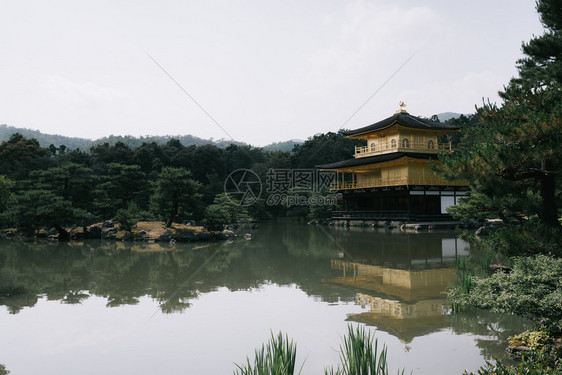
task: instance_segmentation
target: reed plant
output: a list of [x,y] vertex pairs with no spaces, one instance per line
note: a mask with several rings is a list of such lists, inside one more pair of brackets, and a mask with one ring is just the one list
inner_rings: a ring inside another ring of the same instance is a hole
[[[348,333],[343,338],[343,342],[340,346],[340,364],[337,368],[331,367],[324,370],[325,375],[389,375],[389,370],[387,360],[387,349],[385,345],[379,348],[378,340],[362,326],[354,327],[348,324]],[[236,364],[235,375],[294,375],[296,368],[296,344],[285,335],[280,333],[276,336],[272,333],[268,343],[256,350],[253,362],[247,356],[245,364]],[[402,370],[399,374],[404,374],[404,370]],[[302,370],[302,364],[298,374]]]
[[325,375],[387,375],[389,371],[387,360],[387,349],[384,344],[379,352],[378,340],[362,326],[353,327],[352,325],[348,325],[348,334],[343,337],[343,342],[340,346],[340,364],[336,370],[332,367],[325,369]]
[[296,344],[285,335],[280,332],[276,337],[272,332],[268,344],[263,344],[261,348],[256,350],[253,364],[247,356],[245,364],[236,364],[237,368],[234,373],[237,375],[291,375],[295,374],[296,362]]
[[456,274],[458,282],[462,292],[467,294],[471,291],[474,286],[474,282],[473,279],[475,274],[473,269],[471,269],[467,262],[466,258],[458,258],[457,261],[457,270]]
[[451,308],[453,312],[458,312],[462,311],[465,307],[463,303],[459,303],[462,297],[468,295],[474,287],[474,275],[475,277],[474,269],[469,267],[467,263],[467,258],[458,258],[456,262],[456,287],[449,290],[448,295],[451,302]]

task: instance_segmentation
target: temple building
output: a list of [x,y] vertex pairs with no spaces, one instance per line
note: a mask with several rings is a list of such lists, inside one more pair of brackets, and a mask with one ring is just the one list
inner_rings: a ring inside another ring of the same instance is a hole
[[458,197],[465,196],[469,184],[464,181],[448,181],[441,178],[431,167],[430,163],[439,164],[438,156],[439,152],[452,152],[451,142],[440,142],[448,135],[460,130],[457,126],[428,120],[410,115],[403,107],[401,102],[401,108],[392,116],[368,126],[345,132],[347,138],[365,140],[367,145],[355,148],[355,154],[353,159],[317,166],[320,170],[336,172],[336,179],[330,190],[337,193],[338,201],[343,207],[343,211],[334,211],[333,218],[356,220],[378,219],[401,220],[437,220],[450,218],[446,210],[450,206],[456,204]]

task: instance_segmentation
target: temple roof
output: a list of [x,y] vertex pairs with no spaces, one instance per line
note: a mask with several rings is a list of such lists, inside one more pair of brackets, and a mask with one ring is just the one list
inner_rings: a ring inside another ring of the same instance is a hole
[[383,129],[393,125],[396,123],[405,127],[420,129],[449,130],[457,130],[460,128],[455,125],[436,122],[411,115],[404,111],[400,111],[389,117],[376,123],[354,130],[345,131],[344,136],[354,136]]
[[365,157],[350,159],[343,161],[322,165],[317,165],[316,168],[323,169],[335,169],[359,166],[363,165],[370,164],[385,162],[394,160],[399,159],[403,157],[409,157],[417,159],[422,159],[427,160],[432,159],[436,159],[438,155],[432,154],[423,153],[405,152],[394,152],[390,153]]

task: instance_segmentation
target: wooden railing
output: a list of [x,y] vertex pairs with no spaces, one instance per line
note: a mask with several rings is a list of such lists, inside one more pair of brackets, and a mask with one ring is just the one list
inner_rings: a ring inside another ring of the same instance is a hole
[[447,181],[435,176],[431,177],[409,177],[387,178],[372,178],[364,179],[358,182],[337,182],[332,184],[330,188],[333,191],[357,189],[362,189],[379,187],[413,185],[421,185],[425,186],[429,185],[438,186],[468,186],[467,182],[463,181]]
[[435,144],[426,142],[408,142],[407,146],[400,140],[395,144],[390,143],[382,144],[377,144],[374,150],[368,146],[355,146],[355,158],[375,155],[398,151],[402,152],[406,152],[410,151],[426,153],[437,153],[441,151],[452,152],[452,147],[451,143],[439,143]]

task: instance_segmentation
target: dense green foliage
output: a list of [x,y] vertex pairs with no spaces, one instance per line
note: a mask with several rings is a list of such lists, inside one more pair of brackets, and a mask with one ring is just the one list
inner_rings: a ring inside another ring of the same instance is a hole
[[465,372],[465,375],[548,375],[558,375],[562,374],[562,360],[554,354],[548,351],[530,351],[524,354],[521,361],[515,365],[511,365],[505,364],[498,360],[493,363],[489,362],[478,370],[476,374]]
[[118,222],[120,230],[128,231],[132,231],[133,228],[138,222],[135,217],[135,211],[130,208],[128,209],[118,209],[115,215],[114,220]]
[[318,165],[331,163],[352,158],[355,151],[355,146],[363,146],[363,142],[359,140],[350,139],[342,137],[342,131],[335,133],[331,132],[324,134],[318,134],[308,139],[304,144],[295,146],[294,151],[296,157],[293,158],[293,166],[297,168],[310,168]]
[[16,133],[11,136],[9,140],[0,144],[0,175],[4,175],[13,180],[20,180],[27,177],[28,171],[35,170],[44,169],[49,166],[49,153],[47,149],[40,147],[38,141],[34,139],[27,139]]
[[10,180],[8,179],[4,176],[0,175],[0,211],[1,213],[4,209],[6,204],[11,194],[11,190],[13,187],[14,183]]
[[248,213],[246,207],[242,206],[233,198],[224,193],[221,193],[216,196],[212,204],[205,208],[205,217],[204,222],[206,227],[213,230],[223,230],[222,225],[225,223],[234,223],[241,219],[248,219]]
[[514,259],[513,271],[508,273],[499,272],[485,278],[472,278],[469,290],[452,289],[449,294],[450,299],[455,303],[462,304],[468,304],[493,311],[513,313],[528,318],[552,331],[562,332],[562,259],[549,257],[544,255],[538,255],[531,257],[519,257]]
[[61,197],[54,194],[53,192],[45,190],[28,190],[17,193],[11,196],[7,204],[7,208],[4,214],[5,219],[10,223],[14,224],[18,228],[24,233],[31,235],[34,230],[41,228],[48,228],[55,227],[61,236],[61,239],[68,239],[68,234],[62,226],[66,223],[77,223],[81,218],[85,217],[85,212],[75,208]]
[[533,107],[526,102],[534,99],[543,94],[534,94],[534,98],[509,98],[501,108],[494,105],[487,105],[479,110],[479,116],[485,123],[464,129],[464,136],[459,151],[447,157],[442,157],[444,174],[449,178],[460,177],[470,181],[472,193],[463,203],[455,208],[452,212],[463,218],[500,218],[506,225],[517,225],[524,222],[524,217],[537,217],[540,223],[546,226],[559,228],[558,217],[558,209],[560,205],[560,179],[557,175],[562,162],[562,150],[559,146],[562,142],[562,98],[552,107],[537,106]]
[[155,191],[152,197],[152,202],[161,218],[166,222],[166,226],[170,227],[178,215],[190,215],[201,196],[198,192],[200,188],[200,184],[191,178],[191,173],[183,168],[164,167],[161,172],[158,179],[155,184]]
[[[177,139],[170,139],[164,144],[144,142],[133,148],[121,141],[93,145],[88,151],[52,145],[47,148],[42,147],[37,140],[24,138],[21,134],[14,134],[0,145],[0,212],[3,226],[21,227],[29,232],[45,226],[62,228],[69,225],[79,225],[118,217],[128,222],[125,216],[131,216],[130,206],[135,208],[133,216],[148,219],[161,217],[170,225],[175,220],[194,219],[199,222],[208,216],[207,223],[220,229],[223,220],[234,220],[248,215],[261,220],[281,216],[308,216],[312,214],[325,215],[326,207],[293,206],[268,204],[267,199],[270,193],[266,191],[269,169],[311,169],[320,164],[352,157],[354,141],[346,140],[341,132],[314,136],[294,148],[293,152],[270,151],[245,145],[233,144],[224,147],[208,144],[186,146]],[[261,196],[253,205],[238,213],[220,194],[225,193],[225,182],[229,174],[239,169],[250,169],[258,175],[262,184]]]
[[509,338],[509,342],[510,346],[524,346],[529,348],[532,350],[540,350],[553,342],[553,338],[550,334],[545,331],[526,331]]

